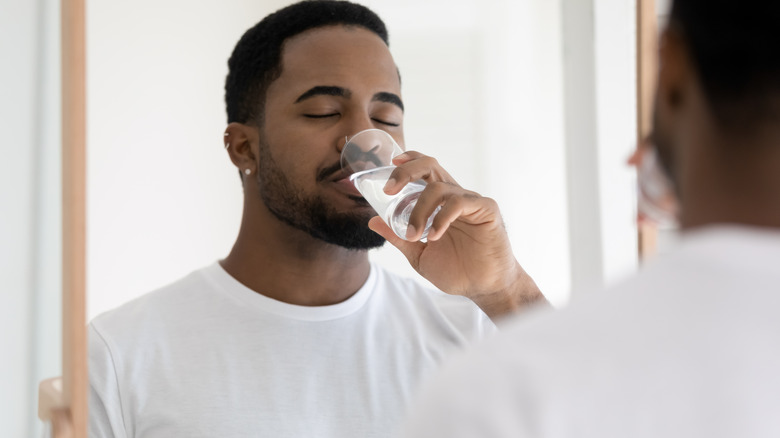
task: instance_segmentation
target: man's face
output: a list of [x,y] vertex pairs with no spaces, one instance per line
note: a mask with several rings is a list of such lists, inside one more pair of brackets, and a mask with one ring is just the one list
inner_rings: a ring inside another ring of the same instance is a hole
[[259,136],[258,189],[266,206],[277,218],[326,242],[353,249],[364,249],[381,246],[384,240],[367,228],[367,221],[376,214],[341,172],[339,156],[346,137],[368,128],[383,129],[392,135],[399,144],[403,146],[403,113],[400,95],[400,81],[395,64],[386,45],[376,34],[360,27],[330,26],[307,31],[286,41],[282,53],[282,74],[267,90],[263,124]]

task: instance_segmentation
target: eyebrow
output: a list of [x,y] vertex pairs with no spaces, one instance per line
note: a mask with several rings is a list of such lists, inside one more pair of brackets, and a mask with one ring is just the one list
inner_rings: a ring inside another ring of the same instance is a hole
[[[298,97],[295,102],[296,104],[316,96],[321,95],[350,98],[352,92],[340,86],[315,86],[305,92]],[[394,93],[384,92],[379,92],[374,95],[371,100],[394,104],[404,111],[404,106],[400,97]]]
[[342,97],[350,97],[351,93],[347,90],[341,87],[335,86],[316,86],[308,90],[298,97],[295,102],[296,104],[305,100],[313,97],[319,95],[324,95]]
[[392,93],[386,92],[380,92],[373,95],[372,101],[377,101],[389,103],[393,104],[399,107],[404,112],[404,107],[403,103],[401,99],[398,95]]

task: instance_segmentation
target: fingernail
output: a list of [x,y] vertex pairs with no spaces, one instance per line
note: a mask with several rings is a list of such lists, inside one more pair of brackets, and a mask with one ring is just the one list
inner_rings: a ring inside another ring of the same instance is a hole
[[396,184],[396,180],[394,178],[390,178],[386,183],[383,189],[383,191],[387,192],[388,188],[392,187]]
[[409,224],[407,228],[406,237],[407,240],[412,240],[416,235],[417,234],[416,229],[413,225]]

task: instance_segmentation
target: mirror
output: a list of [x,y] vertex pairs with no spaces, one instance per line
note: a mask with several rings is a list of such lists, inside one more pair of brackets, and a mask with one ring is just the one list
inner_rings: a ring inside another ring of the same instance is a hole
[[[384,19],[389,29],[391,49],[402,73],[407,147],[435,156],[462,185],[499,200],[516,254],[554,304],[565,304],[572,284],[608,282],[637,266],[631,170],[622,167],[636,140],[633,41],[635,4],[618,0],[579,2],[572,0],[429,2],[375,0],[364,2]],[[172,0],[96,3],[87,4],[88,175],[88,319],[226,255],[238,229],[241,187],[220,143],[225,123],[223,94],[226,59],[241,34],[265,15],[289,3],[285,1],[250,2],[239,0],[205,4]],[[14,436],[39,436],[40,425],[33,414],[37,381],[61,373],[60,239],[59,4],[48,0],[0,14],[3,49],[17,68],[3,72],[2,132],[9,133],[1,162],[3,201],[3,277],[9,290],[27,291],[0,297],[1,345],[19,361],[2,363],[3,421]],[[387,247],[372,254],[372,258],[402,275],[416,276],[397,252]],[[591,5],[593,15],[579,8]]]
[[[636,4],[622,0],[592,1],[378,1],[364,2],[384,19],[390,32],[390,48],[402,75],[406,146],[437,158],[461,184],[499,201],[517,257],[555,305],[566,304],[572,284],[585,291],[621,277],[636,269],[638,256],[635,218],[634,171],[624,163],[636,145]],[[88,9],[88,118],[89,318],[174,281],[228,254],[240,225],[242,189],[222,144],[225,121],[223,94],[227,58],[245,30],[289,1],[199,3],[160,0],[115,3],[93,2]],[[395,272],[416,277],[401,255],[389,246],[370,256]]]
[[[580,47],[594,29],[587,13],[574,1],[480,2],[424,2],[375,0],[364,2],[384,19],[390,32],[390,46],[403,77],[406,146],[437,158],[462,185],[499,200],[517,256],[555,305],[566,303],[572,282],[591,284],[612,280],[634,269],[637,263],[634,219],[633,171],[623,165],[635,144],[635,9],[631,2],[603,2],[600,33],[607,56],[596,61],[593,47]],[[288,1],[245,2],[236,0],[198,5],[169,0],[90,4],[88,11],[88,126],[89,267],[89,318],[176,279],[227,254],[235,238],[241,215],[241,186],[222,146],[225,117],[223,94],[227,58],[242,32]],[[388,247],[371,255],[396,273],[416,277],[400,254]],[[564,51],[564,45],[578,50],[579,55]],[[603,95],[593,94],[596,81]]]

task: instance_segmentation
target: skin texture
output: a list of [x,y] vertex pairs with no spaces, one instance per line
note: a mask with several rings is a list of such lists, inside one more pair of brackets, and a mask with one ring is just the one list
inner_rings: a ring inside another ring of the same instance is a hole
[[[277,300],[298,305],[330,305],[346,300],[362,286],[370,272],[366,250],[349,249],[325,241],[291,224],[272,211],[274,202],[282,209],[303,199],[316,199],[327,205],[331,216],[347,215],[366,223],[376,214],[336,169],[346,137],[368,128],[380,128],[391,134],[399,145],[404,146],[400,79],[390,51],[377,35],[360,27],[330,26],[309,30],[286,41],[282,53],[282,74],[268,88],[265,106],[265,117],[261,125],[230,123],[225,140],[231,160],[244,175],[244,211],[239,235],[229,255],[221,263],[228,273],[249,288]],[[405,182],[424,178],[429,184],[412,215],[412,224],[419,227],[438,205],[442,205],[428,244],[398,240],[378,218],[371,219],[372,228],[402,250],[414,268],[446,292],[469,296],[493,318],[544,298],[513,257],[498,208],[493,201],[461,188],[434,159],[412,151],[399,157],[394,180],[398,183],[388,191],[397,193]],[[301,208],[290,208],[289,215],[300,214]],[[274,183],[268,172],[279,175]],[[327,90],[324,95],[310,90]],[[455,259],[460,269],[452,269]]]
[[[679,221],[683,230],[719,223],[733,223],[765,227],[780,227],[780,202],[780,150],[780,126],[773,120],[754,120],[747,124],[725,126],[716,119],[709,101],[703,93],[698,72],[693,64],[684,39],[676,27],[672,25],[663,33],[661,41],[659,81],[657,91],[654,130],[654,140],[661,160],[671,175],[679,202]],[[778,102],[778,95],[770,97]]]

